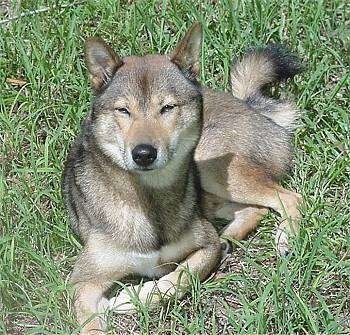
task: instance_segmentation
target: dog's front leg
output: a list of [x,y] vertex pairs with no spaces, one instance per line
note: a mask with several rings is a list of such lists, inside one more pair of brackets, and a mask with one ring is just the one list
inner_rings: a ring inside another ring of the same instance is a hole
[[109,300],[110,307],[117,313],[133,313],[136,309],[135,300],[151,308],[159,304],[160,301],[167,300],[174,296],[181,298],[189,287],[191,275],[197,275],[200,280],[204,280],[217,266],[221,258],[221,250],[219,238],[215,236],[215,240],[211,241],[205,246],[189,255],[186,260],[179,264],[175,270],[155,281],[150,281],[143,284],[124,289],[115,297]]
[[110,254],[106,244],[104,249],[89,245],[85,249],[83,253],[79,256],[74,268],[70,281],[74,289],[74,307],[78,324],[82,326],[81,335],[103,335],[106,327],[105,313],[109,305],[108,300],[104,295],[105,291],[112,285],[114,280],[120,280],[123,276],[121,269],[115,264],[104,264],[103,260],[109,258]]
[[108,307],[108,300],[103,295],[105,289],[109,286],[104,283],[96,281],[87,281],[83,282],[77,283],[74,286],[75,293],[74,302],[74,307],[78,324],[82,326],[82,329],[80,335],[102,335],[106,327],[104,313]]

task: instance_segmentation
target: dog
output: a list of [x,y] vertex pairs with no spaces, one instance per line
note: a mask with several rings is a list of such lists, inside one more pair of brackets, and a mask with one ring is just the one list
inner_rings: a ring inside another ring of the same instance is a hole
[[[140,275],[153,279],[132,288],[140,302],[151,307],[175,295],[181,297],[190,283],[191,274],[203,281],[217,268],[222,256],[222,240],[241,239],[256,227],[261,217],[271,208],[282,216],[276,235],[276,247],[283,254],[288,251],[288,236],[298,233],[300,195],[279,186],[278,180],[289,171],[292,159],[290,140],[297,118],[297,110],[290,102],[270,99],[261,93],[263,86],[293,77],[301,69],[296,57],[275,46],[249,52],[243,59],[232,66],[231,73],[232,93],[218,92],[201,86],[198,82],[202,29],[197,21],[170,55],[151,55],[120,58],[102,39],[92,38],[86,41],[85,57],[94,93],[91,111],[84,120],[81,132],[71,147],[64,169],[62,187],[65,203],[74,230],[82,240],[84,247],[76,262],[70,279],[75,291],[74,307],[82,335],[102,334],[105,330],[104,312],[111,308],[121,313],[135,310],[130,290],[126,288],[115,297],[107,300],[105,293],[115,282],[129,275]],[[211,222],[217,217],[231,220],[220,236]]]

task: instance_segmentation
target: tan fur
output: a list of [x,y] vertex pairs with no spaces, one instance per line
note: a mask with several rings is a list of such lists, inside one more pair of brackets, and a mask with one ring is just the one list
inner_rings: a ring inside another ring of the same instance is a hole
[[[201,26],[196,22],[171,55],[147,55],[143,57],[130,56],[122,59],[100,39],[90,39],[86,46],[86,59],[95,93],[92,110],[85,119],[82,132],[73,145],[66,164],[63,181],[63,192],[73,227],[84,242],[84,248],[75,265],[71,278],[75,291],[75,308],[78,322],[82,327],[81,335],[96,335],[104,332],[106,326],[105,311],[113,308],[117,313],[127,313],[135,310],[135,297],[143,304],[152,307],[176,295],[181,297],[190,284],[190,276],[195,275],[202,281],[216,268],[221,256],[220,238],[210,221],[220,216],[231,221],[221,236],[230,239],[242,239],[254,229],[269,207],[275,210],[282,216],[276,235],[276,246],[281,253],[288,252],[288,236],[297,233],[298,227],[300,195],[279,187],[277,180],[286,173],[290,165],[291,153],[288,129],[294,118],[294,111],[286,104],[276,104],[257,95],[260,86],[273,80],[276,64],[269,60],[268,54],[252,54],[232,69],[232,93],[217,92],[199,86],[197,79],[199,72],[199,56],[201,45]],[[146,283],[124,289],[115,297],[109,299],[104,295],[114,282],[130,275],[138,275],[153,278]],[[156,155],[145,165],[138,163],[133,151],[140,145],[151,146]],[[256,98],[246,101],[252,95]]]
[[299,120],[299,114],[300,114],[297,108],[292,102],[288,101],[284,101],[279,103],[278,107],[279,108],[274,111],[270,111],[266,112],[265,110],[261,110],[262,114],[271,119],[277,124],[286,129],[289,131],[293,131],[294,129],[298,127]]
[[[206,158],[210,152],[209,143],[215,143],[215,139],[206,138],[202,143],[202,139],[196,151],[196,158],[201,174],[202,182],[202,186],[206,192],[220,198],[220,200],[216,199],[216,203],[224,203],[228,201],[234,203],[272,208],[281,215],[281,221],[276,233],[276,244],[277,248],[282,255],[288,252],[288,236],[298,233],[298,221],[300,218],[300,213],[298,207],[301,203],[301,197],[298,193],[291,192],[279,186],[277,182],[272,179],[267,172],[251,163],[243,157],[234,157],[225,159],[226,163],[221,165],[221,169],[218,168],[227,150],[218,153],[218,157],[219,164],[214,158],[210,160],[201,160],[202,149]],[[244,220],[238,217],[241,215],[240,211],[233,208],[233,212],[237,212],[237,217],[225,234],[232,238],[239,239],[243,238],[256,227],[258,222],[266,210],[256,209],[251,210],[244,216]],[[234,228],[240,222],[241,228]],[[211,207],[211,205],[207,199],[206,205]],[[205,147],[201,147],[203,142],[205,142]],[[217,212],[219,207],[215,207]]]
[[246,207],[239,210],[235,211],[234,216],[234,220],[229,224],[227,226],[222,233],[222,236],[225,237],[236,240],[241,240],[243,239],[256,228],[263,215],[264,215],[269,211],[265,208],[259,208],[250,206],[246,206]]
[[[69,155],[64,173],[63,191],[73,226],[84,242],[84,249],[75,264],[71,279],[75,289],[75,308],[78,322],[82,325],[81,334],[99,334],[105,330],[104,312],[120,302],[133,306],[131,297],[123,291],[109,302],[105,294],[114,282],[130,275],[146,276],[154,279],[140,287],[139,298],[144,304],[150,299],[151,305],[159,301],[159,296],[164,295],[168,298],[175,294],[178,284],[184,291],[189,284],[185,270],[204,279],[218,264],[221,254],[219,237],[212,225],[202,214],[197,200],[199,195],[199,182],[193,157],[193,152],[200,135],[201,124],[202,96],[197,82],[199,54],[201,38],[201,27],[197,23],[179,45],[172,57],[156,55],[141,57],[129,57],[122,60],[101,40],[94,39],[87,41],[86,56],[92,84],[96,95],[91,113],[86,118],[81,136],[75,142]],[[148,170],[138,164],[132,151],[141,144],[146,144],[155,148],[158,155]],[[164,106],[172,106],[163,113]],[[153,295],[154,287],[159,291]]]
[[252,53],[243,58],[238,64],[232,72],[231,70],[230,76],[232,92],[233,96],[241,100],[246,100],[250,96],[257,91],[257,87],[258,88],[269,82],[273,79],[273,71],[271,62],[268,59],[260,57],[261,56],[254,53]]

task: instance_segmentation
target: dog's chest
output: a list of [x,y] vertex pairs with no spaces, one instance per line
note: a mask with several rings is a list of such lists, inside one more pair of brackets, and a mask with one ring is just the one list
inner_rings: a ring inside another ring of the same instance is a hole
[[[110,185],[106,185],[107,191],[99,197],[99,201],[93,201],[101,206],[99,210],[105,232],[112,235],[113,238],[118,241],[121,246],[127,247],[131,246],[137,250],[159,249],[177,239],[188,227],[193,219],[194,212],[196,204],[195,199],[196,194],[193,184],[186,185],[180,190],[152,190],[136,187],[130,183],[129,185],[123,185],[122,190],[118,186]],[[106,201],[100,201],[103,197]]]
[[127,266],[131,268],[131,272],[140,274],[140,275],[152,277],[153,276],[157,277],[162,275],[164,271],[162,265],[166,264],[167,265],[173,264],[174,265],[182,261],[192,252],[195,247],[193,236],[191,232],[184,234],[178,241],[165,245],[161,248],[159,250],[146,253],[128,252],[124,253],[124,259],[128,260]]
[[[113,202],[106,202],[103,206],[103,213],[105,232],[109,234],[117,241],[120,246],[127,247],[132,247],[137,250],[158,249],[163,248],[172,241],[177,240],[190,223],[190,217],[192,212],[192,208],[186,208],[186,204],[180,208],[174,200],[174,204],[167,204],[168,200],[162,202],[161,200],[157,203],[150,203],[149,199],[142,201],[126,201],[126,199]],[[168,248],[163,249],[168,251]]]
[[130,250],[126,250],[122,249],[111,241],[107,241],[103,238],[96,237],[90,244],[91,251],[91,255],[93,255],[95,264],[101,269],[105,269],[117,267],[124,275],[131,274],[138,274],[143,276],[154,277],[162,276],[171,263],[176,267],[176,264],[182,261],[192,252],[197,248],[195,241],[194,235],[192,231],[188,231],[182,235],[179,239],[171,243],[165,245],[158,250],[153,250],[145,252],[141,252]]

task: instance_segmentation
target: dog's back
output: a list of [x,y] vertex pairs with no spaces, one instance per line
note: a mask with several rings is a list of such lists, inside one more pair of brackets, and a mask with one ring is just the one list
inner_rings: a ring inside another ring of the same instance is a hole
[[287,101],[271,99],[262,94],[261,90],[265,85],[278,82],[292,77],[300,71],[300,66],[296,58],[288,53],[282,48],[278,46],[270,46],[265,49],[250,52],[239,62],[233,65],[231,71],[231,80],[232,94],[227,92],[218,92],[208,89],[204,89],[204,126],[200,142],[196,150],[196,161],[210,163],[213,159],[231,155],[245,157],[253,164],[259,165],[272,179],[278,179],[289,172],[292,161],[291,134],[297,123],[297,111],[293,104]]
[[280,214],[283,219],[276,236],[276,243],[280,253],[286,253],[288,249],[287,235],[297,232],[298,227],[296,222],[299,216],[297,206],[300,201],[300,196],[279,186],[277,182],[283,176],[290,171],[293,159],[291,141],[292,132],[295,127],[298,115],[293,104],[287,101],[270,99],[261,92],[266,84],[273,84],[292,77],[302,70],[297,59],[279,46],[271,46],[266,48],[250,52],[239,62],[233,65],[231,71],[231,81],[232,93],[218,92],[204,88],[204,126],[200,141],[196,149],[195,158],[199,168],[201,177],[201,185],[204,191],[203,202],[207,217],[221,217],[233,221],[224,232],[230,238],[241,239],[255,227],[266,210],[262,210],[259,206],[272,208]]

